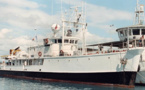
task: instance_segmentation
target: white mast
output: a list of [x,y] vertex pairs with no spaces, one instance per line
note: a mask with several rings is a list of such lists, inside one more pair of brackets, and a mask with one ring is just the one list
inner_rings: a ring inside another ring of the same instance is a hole
[[[85,35],[86,29],[85,25],[83,25],[82,32],[83,37],[82,48],[82,54],[86,54],[86,40]],[[82,1],[82,14],[84,13],[83,18],[83,22],[87,22],[85,20],[86,16],[85,18],[86,11],[85,9],[85,12],[83,12],[84,10],[83,9],[83,8],[87,9],[86,8],[85,6],[84,8],[84,3]]]
[[127,35],[127,47],[129,50],[129,28],[128,26]]
[[85,19],[85,15],[83,11],[84,11],[83,2],[82,5],[82,9],[78,9],[80,8],[78,6],[72,7],[69,9],[74,11],[72,13],[68,12],[68,14],[71,14],[71,17],[68,17],[66,13],[67,13],[66,11],[65,15],[62,15],[62,43],[61,50],[65,49],[64,48],[65,42],[64,44],[64,39],[69,36],[66,35],[66,34],[70,27],[72,27],[71,31],[74,32],[75,32],[75,29],[77,32],[77,28],[79,30],[81,30],[82,36],[82,54],[85,54],[86,52],[85,48],[86,50],[85,37],[86,23],[84,17]]
[[144,19],[144,5],[139,4],[139,0],[137,0],[137,5],[135,9],[135,16],[134,25],[143,25]]
[[62,0],[61,1],[61,13],[62,25],[63,23],[62,28],[62,45],[61,50],[63,50],[64,46],[64,31],[65,27],[64,29],[65,25],[64,22],[65,24],[64,19],[62,12]]
[[62,46],[61,50],[63,50],[64,46],[64,31],[65,27],[64,20],[62,21],[63,25],[62,28],[63,26],[62,31]]

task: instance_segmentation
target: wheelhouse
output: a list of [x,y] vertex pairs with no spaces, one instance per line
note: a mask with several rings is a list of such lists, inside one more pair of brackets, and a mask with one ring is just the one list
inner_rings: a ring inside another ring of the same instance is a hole
[[127,36],[129,36],[129,40],[133,40],[134,39],[138,40],[143,36],[145,35],[145,26],[143,25],[133,25],[135,26],[131,26],[117,29],[116,31],[118,32],[118,35],[121,41],[123,41],[127,39]]
[[140,47],[145,46],[144,44],[145,44],[144,36],[145,34],[145,26],[143,25],[133,25],[135,26],[131,26],[117,29],[116,32],[117,30],[120,41],[128,42],[127,41],[129,38],[129,44],[133,47],[137,47],[135,46]]

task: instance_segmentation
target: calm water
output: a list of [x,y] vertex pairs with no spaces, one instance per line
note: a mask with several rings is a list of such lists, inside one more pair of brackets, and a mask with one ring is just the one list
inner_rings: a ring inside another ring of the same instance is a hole
[[0,90],[145,90],[145,85],[143,88],[143,86],[141,87],[137,86],[133,89],[120,88],[114,87],[110,87],[96,86],[92,85],[78,84],[65,83],[59,82],[43,82],[31,80],[27,80],[19,79],[8,78],[0,77]]

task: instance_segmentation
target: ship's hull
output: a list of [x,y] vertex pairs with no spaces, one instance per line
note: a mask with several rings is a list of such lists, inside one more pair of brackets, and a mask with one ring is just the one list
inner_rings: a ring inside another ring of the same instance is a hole
[[139,65],[138,71],[135,83],[137,84],[135,85],[141,85],[145,86],[145,49],[142,54],[141,59]]
[[111,72],[95,73],[58,73],[52,72],[54,73],[50,72],[38,72],[22,71],[12,71],[4,70],[0,70],[0,76],[10,77],[19,78],[31,79],[42,80],[46,80],[50,81],[49,80],[53,81],[54,79],[54,81],[58,80],[58,81],[60,80],[72,82],[76,81],[76,82],[93,83],[98,84],[96,83],[100,84],[101,83],[105,85],[105,84],[112,85],[112,84],[115,85],[119,85],[133,87],[135,80],[136,76],[136,72]]
[[[43,80],[49,79],[73,81],[85,82],[94,83],[102,83],[109,84],[133,86],[135,82],[137,70],[138,68],[140,57],[140,52],[141,54],[143,50],[141,49],[136,49],[134,50],[130,50],[126,52],[111,53],[105,54],[98,54],[81,56],[63,57],[52,57],[46,58],[28,59],[24,59],[12,60],[11,63],[3,64],[0,69],[0,75],[3,76],[14,77],[19,78],[17,77],[24,78],[29,78]],[[127,62],[126,63],[122,63],[122,59],[124,61],[126,60]]]

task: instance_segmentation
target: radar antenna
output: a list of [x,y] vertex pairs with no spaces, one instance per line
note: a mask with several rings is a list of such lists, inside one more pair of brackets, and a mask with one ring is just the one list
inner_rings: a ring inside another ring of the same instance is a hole
[[54,34],[54,37],[56,37],[56,33],[60,30],[60,25],[56,24],[53,24],[51,28]]

